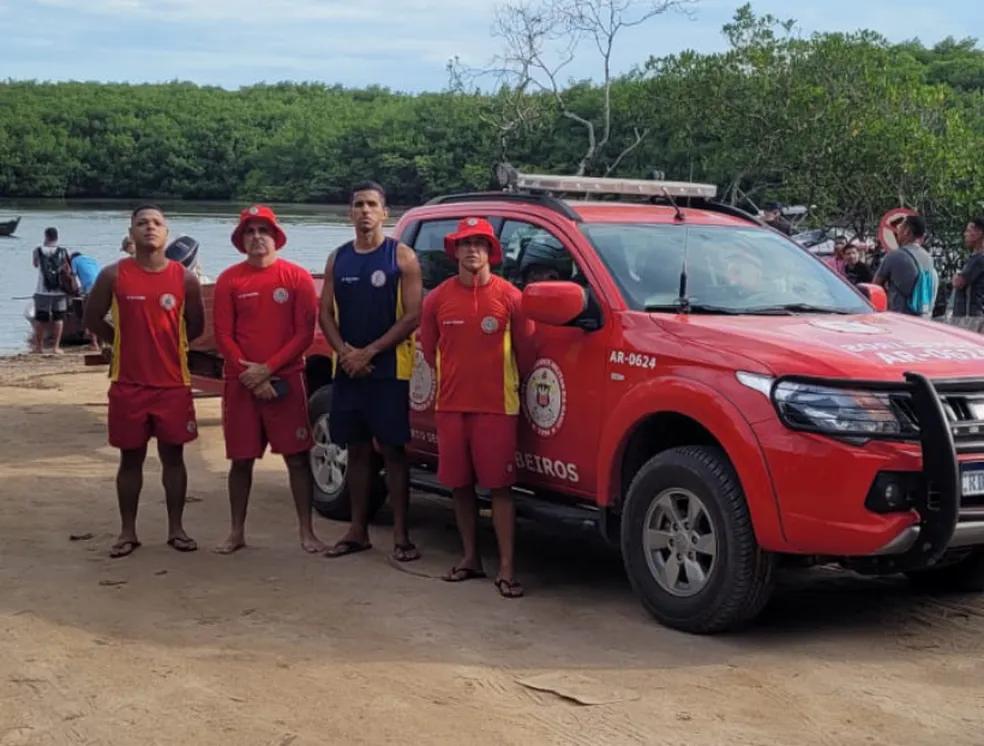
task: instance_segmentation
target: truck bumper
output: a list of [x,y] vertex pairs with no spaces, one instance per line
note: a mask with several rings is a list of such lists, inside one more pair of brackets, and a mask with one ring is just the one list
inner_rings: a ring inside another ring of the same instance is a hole
[[[962,493],[961,465],[978,461],[984,470],[984,420],[973,419],[967,399],[984,400],[984,379],[933,380],[910,372],[903,383],[889,385],[907,395],[919,427],[918,436],[883,437],[861,443],[798,429],[782,422],[764,423],[756,428],[770,464],[788,538],[796,553],[872,559],[873,570],[891,572],[929,567],[936,563],[948,549],[984,545],[984,502],[978,497],[966,502]],[[882,475],[899,475],[920,488],[906,492],[904,504],[872,510],[870,497]],[[823,380],[825,386],[885,388],[886,383]]]
[[[972,520],[968,521],[958,521],[946,549],[953,549],[973,546],[984,545],[984,521]],[[918,526],[910,526],[902,531],[884,546],[869,556],[893,556],[907,553],[916,543],[920,536],[920,530]]]

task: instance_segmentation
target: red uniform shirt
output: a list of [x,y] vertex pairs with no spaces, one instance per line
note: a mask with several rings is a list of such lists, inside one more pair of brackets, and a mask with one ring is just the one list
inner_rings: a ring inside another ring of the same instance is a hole
[[531,361],[533,324],[520,313],[521,294],[519,290],[494,274],[486,285],[472,288],[464,286],[457,277],[452,277],[428,294],[424,301],[419,336],[426,361],[435,367],[438,384],[436,411],[493,413],[514,415],[520,413],[519,368],[526,370]]
[[227,379],[236,378],[244,369],[239,360],[265,364],[272,373],[283,376],[302,370],[304,366],[304,353],[313,341],[318,303],[312,276],[308,271],[295,264],[279,258],[271,266],[258,268],[242,262],[227,269],[220,275],[215,286],[213,312],[215,341],[224,359],[224,374]]
[[184,315],[185,291],[185,269],[181,264],[171,261],[162,272],[152,272],[142,269],[133,257],[118,261],[111,308],[114,330],[113,354],[110,375],[114,382],[161,388],[190,387],[190,376],[187,364],[188,345]]

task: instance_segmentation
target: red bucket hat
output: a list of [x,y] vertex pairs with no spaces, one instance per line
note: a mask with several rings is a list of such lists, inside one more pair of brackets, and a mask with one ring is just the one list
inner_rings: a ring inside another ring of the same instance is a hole
[[475,237],[482,237],[488,240],[491,246],[489,254],[490,265],[496,266],[502,263],[502,251],[500,243],[491,224],[485,219],[474,217],[468,217],[459,221],[458,230],[454,233],[446,235],[444,241],[445,251],[452,260],[457,261],[456,248],[458,242],[466,238]]
[[231,236],[231,242],[240,252],[245,253],[243,242],[243,234],[246,224],[249,220],[261,220],[267,223],[274,233],[275,248],[279,250],[286,244],[287,238],[277,219],[276,215],[270,207],[263,205],[254,205],[241,211],[238,224]]

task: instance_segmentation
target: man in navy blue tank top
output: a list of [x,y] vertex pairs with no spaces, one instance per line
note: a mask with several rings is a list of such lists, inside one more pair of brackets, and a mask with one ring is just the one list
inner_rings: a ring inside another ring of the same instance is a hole
[[416,256],[411,248],[383,234],[383,223],[388,214],[383,187],[374,182],[363,182],[352,189],[349,215],[355,227],[356,239],[337,248],[327,260],[319,320],[323,333],[336,352],[329,430],[333,443],[348,448],[348,478],[352,520],[348,532],[325,553],[332,558],[371,548],[368,528],[374,442],[379,445],[384,460],[387,485],[394,516],[394,559],[403,563],[421,557],[408,535],[409,476],[405,448],[410,439],[409,414],[409,384],[415,355],[413,333],[418,325],[422,298],[422,276]]

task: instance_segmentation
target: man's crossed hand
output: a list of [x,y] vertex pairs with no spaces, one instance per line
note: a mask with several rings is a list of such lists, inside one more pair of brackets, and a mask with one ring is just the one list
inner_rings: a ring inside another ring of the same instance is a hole
[[277,394],[270,381],[272,373],[266,365],[245,360],[241,360],[238,362],[246,368],[239,376],[240,382],[258,398],[267,401],[277,398]]

